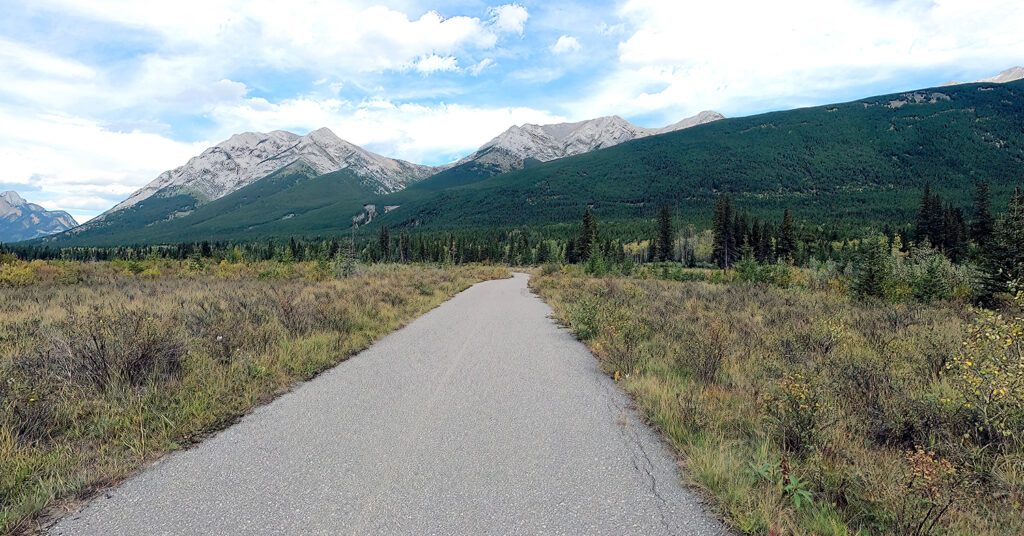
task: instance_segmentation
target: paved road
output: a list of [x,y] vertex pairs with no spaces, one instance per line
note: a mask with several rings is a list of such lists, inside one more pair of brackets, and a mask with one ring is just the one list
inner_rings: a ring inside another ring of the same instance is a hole
[[525,274],[512,279],[480,283],[337,367],[263,407],[193,449],[174,454],[88,504],[84,510],[61,521],[49,532],[62,535],[463,534],[725,534],[683,486],[675,462],[653,433],[641,423],[626,397],[601,372],[589,351],[547,317],[551,310],[527,290]]

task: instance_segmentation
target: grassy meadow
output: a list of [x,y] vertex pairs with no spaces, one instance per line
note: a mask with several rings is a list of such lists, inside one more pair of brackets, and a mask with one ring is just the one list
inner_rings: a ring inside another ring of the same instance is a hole
[[1013,305],[999,315],[972,308],[966,300],[945,300],[927,304],[852,300],[843,280],[816,280],[810,271],[792,268],[783,285],[742,283],[733,271],[698,271],[666,279],[656,270],[637,270],[641,277],[590,277],[577,267],[547,266],[531,279],[530,285],[597,356],[603,366],[635,399],[643,414],[682,457],[686,477],[706,494],[725,520],[741,534],[824,535],[882,534],[1019,535],[1024,531],[1024,320]]
[[44,522],[48,508],[58,508],[129,475],[144,464],[168,452],[182,448],[227,425],[253,407],[265,403],[300,381],[331,367],[476,282],[509,276],[505,268],[477,266],[374,265],[360,268],[349,277],[337,277],[333,264],[261,262],[249,263],[155,260],[131,262],[72,263],[36,261],[29,263],[9,259],[0,265],[0,534],[28,532]]

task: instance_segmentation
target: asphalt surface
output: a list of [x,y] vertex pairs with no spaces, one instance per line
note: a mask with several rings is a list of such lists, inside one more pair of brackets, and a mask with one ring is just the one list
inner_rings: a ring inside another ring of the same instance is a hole
[[525,274],[515,278],[478,284],[333,369],[245,417],[241,421],[190,450],[175,453],[87,504],[83,510],[60,521],[49,533],[62,535],[467,534],[726,534],[681,482],[677,463],[653,432],[642,424],[626,396],[601,372],[589,351],[549,318],[550,308],[527,290]]

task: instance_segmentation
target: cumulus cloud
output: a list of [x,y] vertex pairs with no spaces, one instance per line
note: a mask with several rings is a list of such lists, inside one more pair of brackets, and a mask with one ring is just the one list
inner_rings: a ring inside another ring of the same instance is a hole
[[556,54],[565,54],[579,51],[581,48],[579,41],[574,37],[566,35],[562,35],[550,48],[551,51]]
[[419,58],[412,66],[421,73],[428,74],[439,71],[454,71],[458,70],[457,59],[453,56],[448,56],[442,57],[435,54]]
[[[44,195],[35,201],[49,209],[62,208],[64,200],[79,199],[65,205],[71,208],[102,210],[111,206],[165,170],[181,164],[207,146],[208,142],[186,143],[178,142],[156,134],[136,131],[114,132],[96,122],[60,114],[26,114],[17,109],[1,107],[0,122],[6,126],[0,132],[0,159],[5,165],[4,182],[15,189],[42,190]],[[83,212],[72,212],[80,222]],[[55,199],[62,199],[61,205],[56,203]]]
[[184,0],[172,3],[141,3],[128,0],[41,0],[41,2],[92,19],[120,24],[156,33],[165,41],[165,50],[199,50],[205,63],[233,64],[242,59],[248,64],[277,68],[314,67],[325,72],[342,73],[394,70],[401,69],[419,57],[435,53],[444,56],[466,51],[492,48],[498,40],[497,32],[520,32],[527,16],[526,8],[513,4],[493,8],[491,21],[469,16],[445,17],[435,11],[428,11],[416,17],[388,7],[357,2],[325,2],[314,0],[293,0],[285,10],[276,2],[268,0],[212,2],[208,0]]
[[525,24],[529,16],[527,9],[518,4],[508,4],[500,6],[494,7],[490,9],[492,23],[496,29],[502,32],[509,33],[523,34]]
[[715,2],[663,2],[656,0],[627,0],[618,11],[628,30],[618,47],[618,62],[594,94],[580,102],[579,107],[606,113],[641,114],[667,110],[675,112],[720,107],[751,111],[744,102],[804,104],[825,101],[836,90],[892,80],[913,72],[983,68],[985,72],[994,72],[1019,63],[1024,51],[1020,28],[1024,28],[1024,3],[1002,0],[945,0],[933,3],[916,0],[870,3],[855,0],[793,0],[771,3],[752,3],[738,0]]

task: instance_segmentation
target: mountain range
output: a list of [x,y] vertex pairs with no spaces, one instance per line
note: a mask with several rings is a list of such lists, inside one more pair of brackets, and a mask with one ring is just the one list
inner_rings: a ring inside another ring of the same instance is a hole
[[[211,148],[182,167],[165,173],[117,207],[85,225],[45,241],[54,245],[113,245],[338,233],[356,224],[432,228],[556,223],[575,220],[584,205],[608,219],[651,217],[652,208],[671,202],[682,216],[698,221],[719,193],[730,192],[751,209],[768,214],[789,207],[809,221],[834,221],[837,216],[862,222],[907,222],[919,189],[926,183],[958,200],[964,198],[978,179],[988,180],[997,195],[1024,176],[1024,82],[991,82],[947,86],[868,98],[852,102],[729,119],[710,111],[660,129],[644,129],[613,115],[576,123],[512,126],[467,157],[446,166],[420,166],[375,155],[342,140],[325,128],[302,136],[281,131],[241,134]],[[1013,78],[1015,70],[1008,70],[992,80]]]
[[75,227],[77,223],[71,215],[63,211],[49,211],[37,204],[27,202],[16,191],[6,191],[0,194],[0,242],[14,242],[36,238],[41,236],[59,233]]
[[227,196],[281,170],[276,176],[287,174],[308,177],[335,173],[344,170],[351,172],[332,176],[338,178],[344,177],[350,192],[358,192],[360,198],[397,192],[423,179],[442,173],[461,177],[470,176],[474,180],[525,167],[528,162],[542,162],[608,147],[633,139],[690,127],[724,118],[716,112],[704,112],[661,129],[648,129],[633,125],[618,116],[605,117],[573,123],[513,126],[464,159],[446,166],[424,166],[378,155],[339,138],[325,127],[303,136],[280,130],[267,133],[249,132],[235,135],[227,140],[207,149],[180,167],[167,171],[108,211],[72,232],[78,235],[105,233],[111,229],[127,226],[147,226],[188,216],[199,207]]

